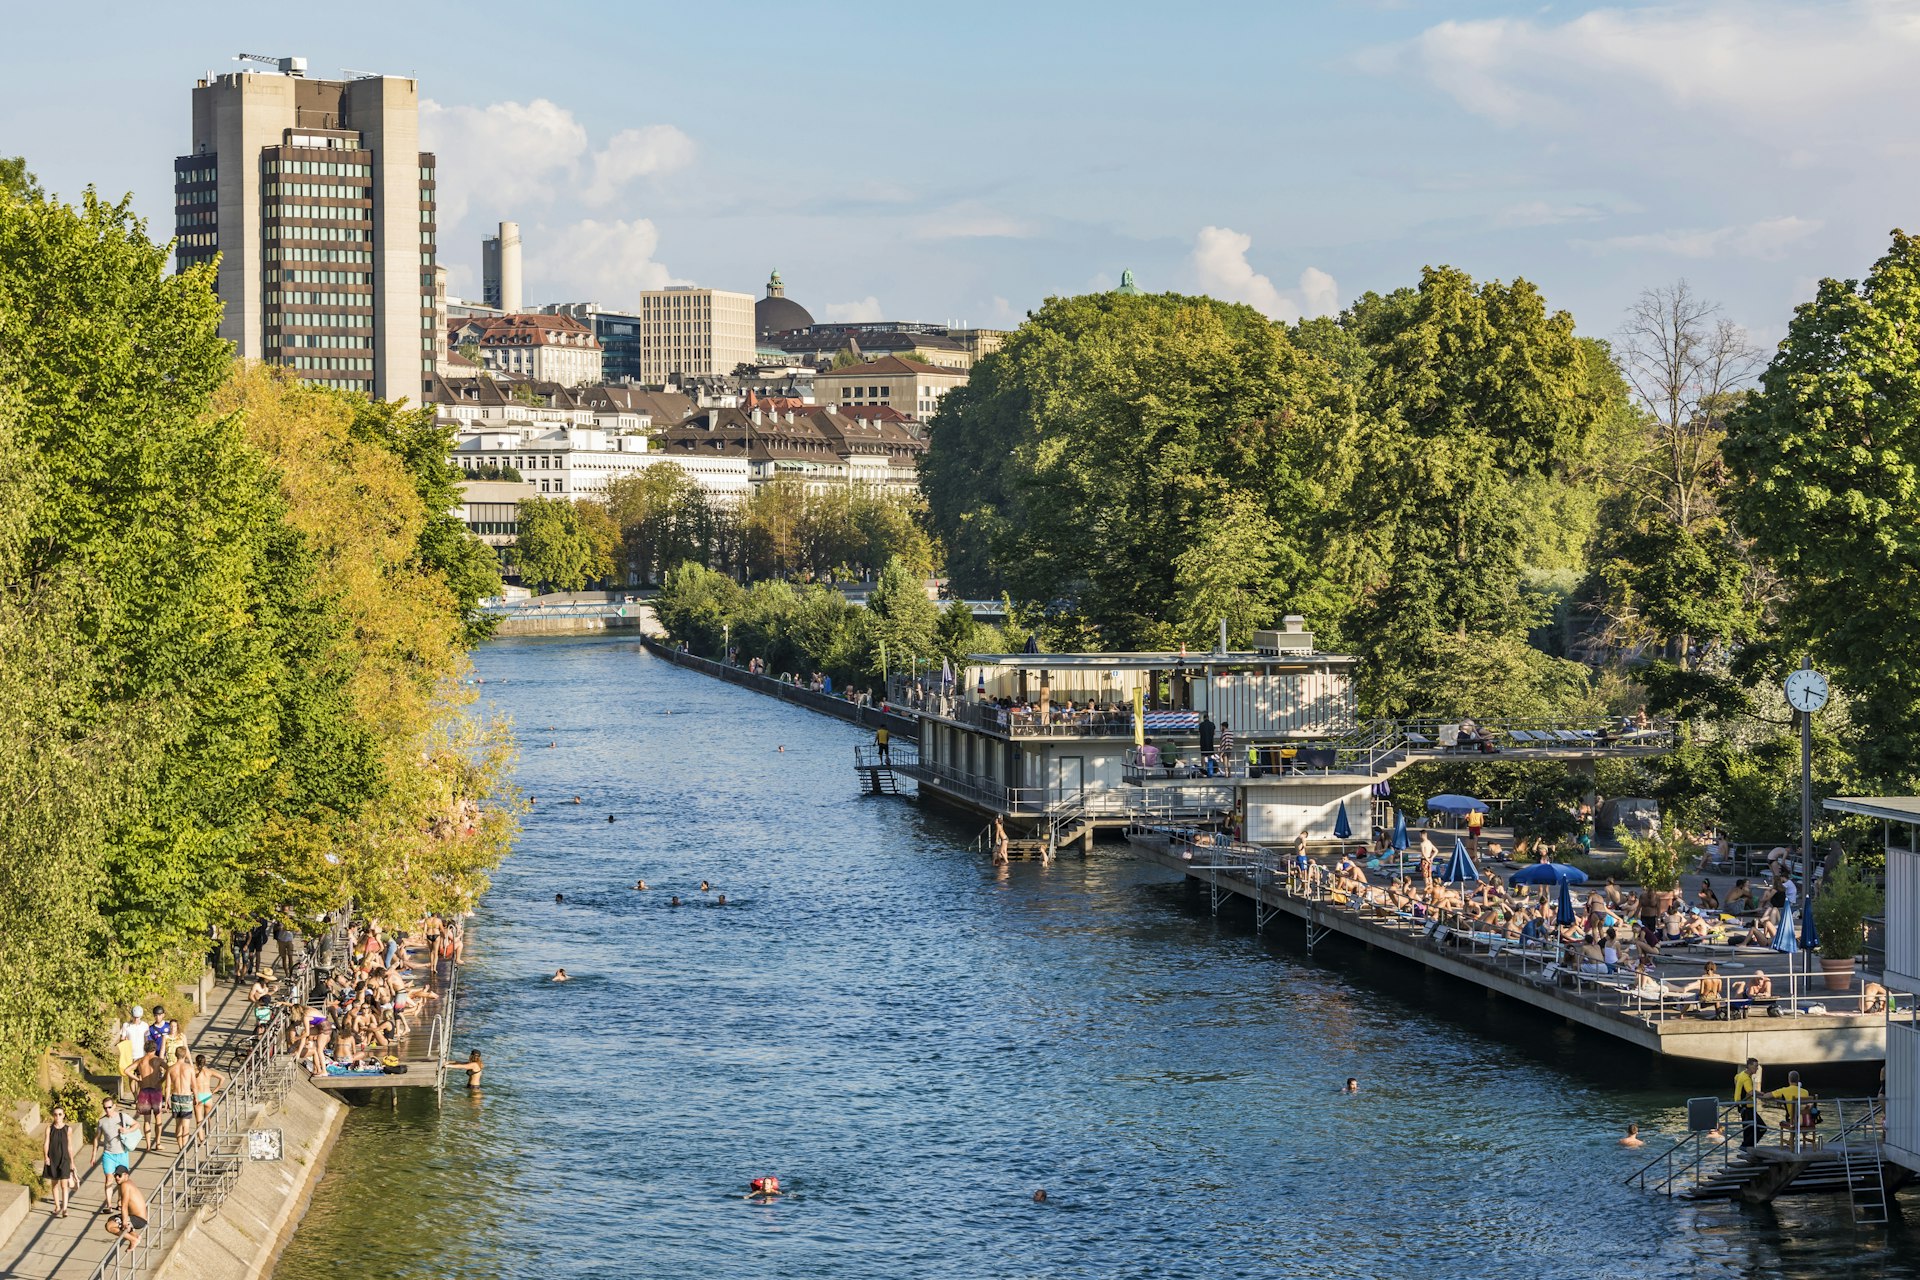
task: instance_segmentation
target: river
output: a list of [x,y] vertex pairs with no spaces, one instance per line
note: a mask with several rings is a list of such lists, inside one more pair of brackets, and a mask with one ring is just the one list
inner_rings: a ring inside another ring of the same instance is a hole
[[[1687,1097],[1726,1085],[1341,941],[1307,956],[1295,925],[1256,935],[1246,914],[1209,915],[1205,898],[1104,844],[1090,857],[994,870],[973,846],[974,825],[895,799],[861,799],[849,764],[860,730],[666,664],[624,638],[496,640],[474,655],[481,696],[520,727],[519,786],[535,799],[524,833],[479,910],[455,1043],[483,1050],[489,1069],[478,1096],[451,1084],[441,1109],[419,1089],[354,1110],[306,1218],[275,1271],[280,1280],[628,1277],[1319,1277],[1920,1276],[1908,1233],[1855,1230],[1842,1199],[1812,1199],[1758,1211],[1650,1197],[1619,1185],[1638,1159],[1616,1143],[1627,1122],[1674,1133]],[[777,1174],[791,1193],[769,1207],[743,1201],[749,1178]],[[563,964],[578,981],[546,981]]]

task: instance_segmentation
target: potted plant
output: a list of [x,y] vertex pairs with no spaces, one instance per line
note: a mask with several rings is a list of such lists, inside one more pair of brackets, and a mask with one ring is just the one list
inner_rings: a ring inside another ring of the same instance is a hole
[[1671,904],[1687,862],[1697,851],[1677,830],[1655,833],[1645,838],[1622,834],[1619,840],[1625,852],[1623,866],[1626,874],[1650,896],[1654,906],[1659,909]]
[[1844,859],[1824,881],[1819,892],[1812,898],[1812,909],[1818,936],[1818,947],[1828,989],[1834,991],[1848,991],[1853,980],[1856,958],[1865,948],[1865,918],[1881,910],[1883,901],[1881,893]]

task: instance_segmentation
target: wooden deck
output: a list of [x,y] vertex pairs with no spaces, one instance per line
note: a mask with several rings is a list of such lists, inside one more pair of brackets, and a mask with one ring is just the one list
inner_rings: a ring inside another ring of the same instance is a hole
[[1433,942],[1419,931],[1393,927],[1340,905],[1294,897],[1273,881],[1258,883],[1239,872],[1194,863],[1162,836],[1134,834],[1128,839],[1140,859],[1213,887],[1218,893],[1256,903],[1261,917],[1278,913],[1304,922],[1317,937],[1323,931],[1342,935],[1664,1056],[1705,1063],[1737,1065],[1752,1055],[1774,1068],[1787,1064],[1872,1063],[1885,1058],[1885,1015],[1815,1015],[1775,1018],[1755,1017],[1726,1021],[1674,1016],[1655,1018],[1640,1016],[1592,992],[1563,986],[1508,955],[1495,957]]

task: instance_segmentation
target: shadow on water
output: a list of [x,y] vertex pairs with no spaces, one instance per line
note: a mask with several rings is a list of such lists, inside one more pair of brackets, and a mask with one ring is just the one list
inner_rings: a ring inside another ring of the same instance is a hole
[[[1783,1204],[1771,1215],[1644,1196],[1619,1184],[1643,1156],[1615,1144],[1627,1120],[1671,1132],[1696,1081],[1360,948],[1324,948],[1311,958],[1284,930],[1264,936],[1126,856],[986,866],[969,824],[898,801],[859,801],[849,765],[859,730],[662,663],[628,640],[558,638],[494,642],[475,655],[481,696],[525,725],[521,789],[540,798],[479,914],[455,1049],[485,1052],[485,1090],[450,1087],[441,1110],[423,1090],[354,1110],[313,1206],[276,1273],[287,1280],[340,1277],[904,1277],[1533,1276],[1920,1275],[1909,1235],[1855,1232],[1839,1200]],[[800,1193],[768,1207],[743,1201],[749,1179],[772,1173]],[[730,907],[696,906],[703,878]],[[1357,1097],[1337,1093],[1348,1074],[1364,1081]]]

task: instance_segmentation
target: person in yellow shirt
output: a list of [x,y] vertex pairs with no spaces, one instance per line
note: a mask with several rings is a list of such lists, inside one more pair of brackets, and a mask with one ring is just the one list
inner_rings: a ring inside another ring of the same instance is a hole
[[1786,1103],[1787,1117],[1782,1129],[1782,1144],[1786,1143],[1789,1137],[1797,1132],[1802,1139],[1809,1142],[1813,1140],[1813,1130],[1818,1118],[1813,1094],[1802,1086],[1798,1072],[1789,1072],[1789,1084],[1771,1092],[1769,1096]]
[[1750,1149],[1764,1136],[1767,1126],[1759,1114],[1755,1104],[1762,1072],[1757,1059],[1750,1057],[1734,1078],[1733,1100],[1741,1105],[1742,1127],[1741,1148]]
[[875,731],[875,743],[878,749],[879,759],[883,762],[890,763],[890,732],[884,724]]

